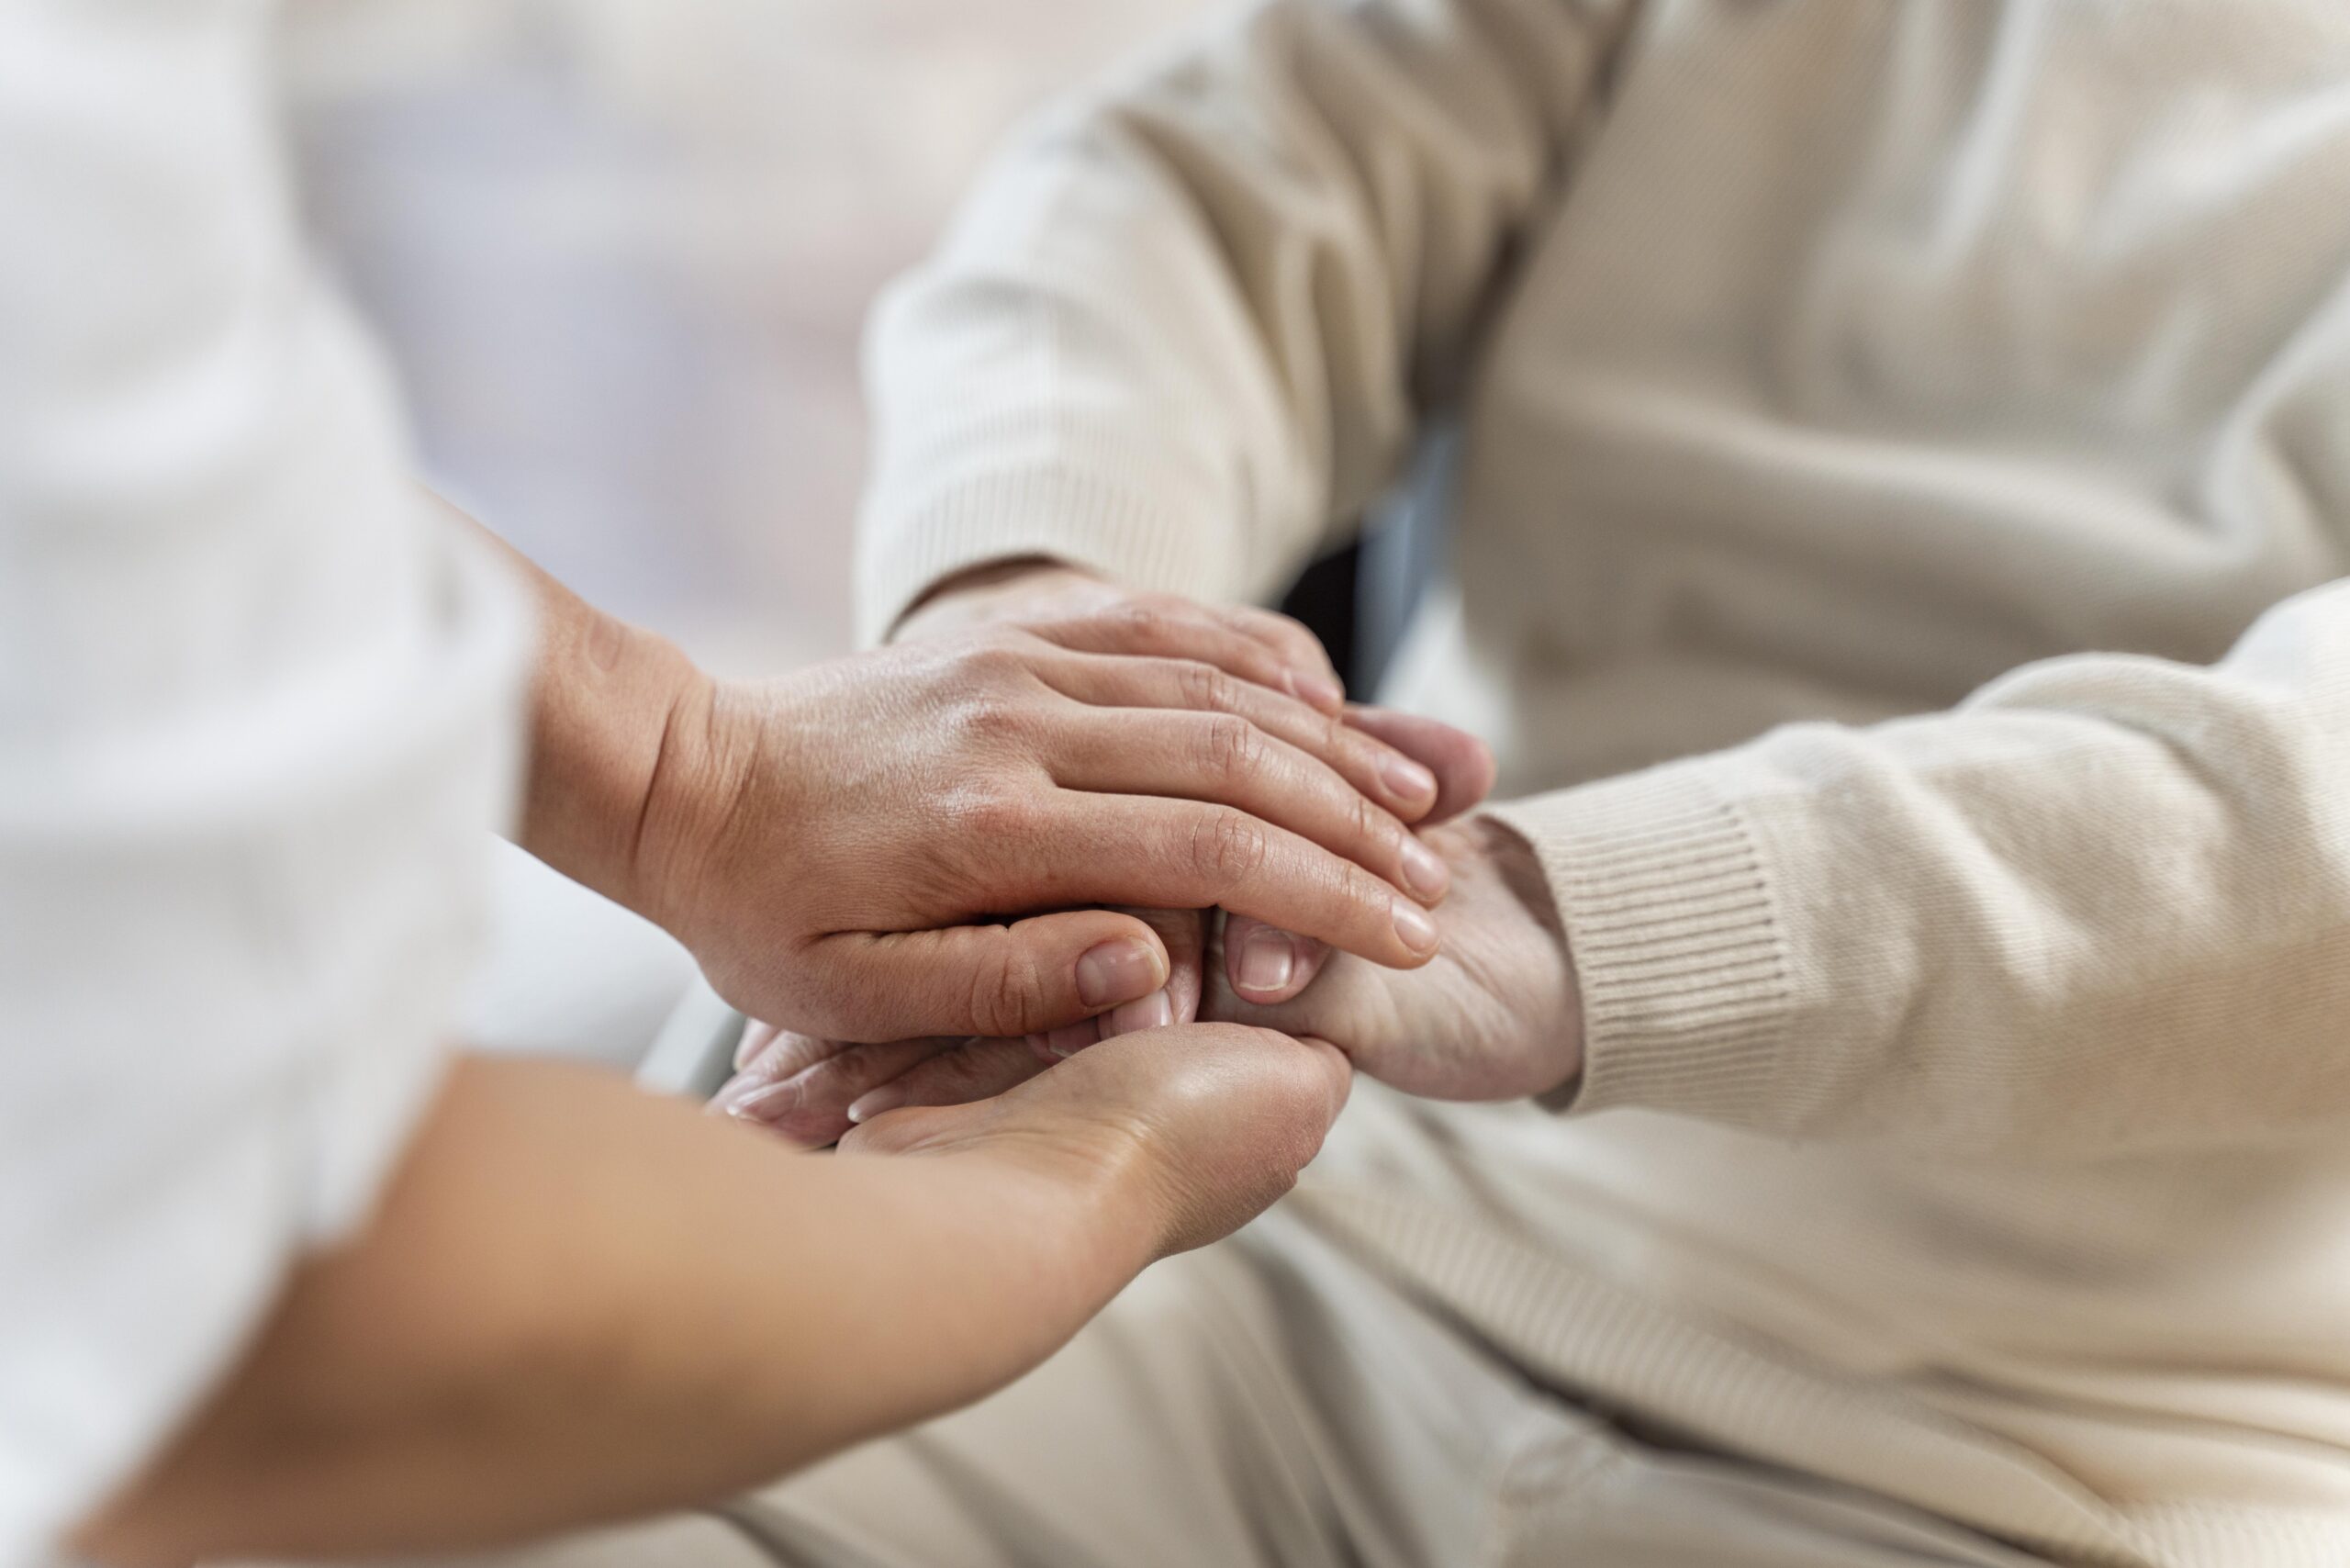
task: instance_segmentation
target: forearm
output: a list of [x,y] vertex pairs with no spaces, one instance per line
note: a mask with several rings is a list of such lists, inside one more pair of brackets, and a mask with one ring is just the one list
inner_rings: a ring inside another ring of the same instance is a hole
[[475,1062],[461,1066],[362,1238],[303,1270],[243,1364],[173,1450],[84,1534],[81,1550],[111,1564],[165,1563],[219,1554],[346,1554],[463,1548],[722,1495],[867,1436],[973,1399],[1044,1358],[1147,1260],[1149,1242],[1110,1185],[969,1153],[876,1159],[803,1156],[599,1075],[557,1065]]

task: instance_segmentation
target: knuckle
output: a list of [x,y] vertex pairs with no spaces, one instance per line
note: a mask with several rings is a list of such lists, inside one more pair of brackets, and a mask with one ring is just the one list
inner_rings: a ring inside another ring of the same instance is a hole
[[1360,734],[1348,724],[1341,714],[1316,714],[1315,721],[1320,732],[1318,738],[1320,755],[1331,760],[1351,759],[1368,772],[1375,772],[1375,761]]
[[1146,598],[1129,600],[1119,606],[1112,617],[1119,630],[1134,643],[1148,644],[1165,641],[1170,633],[1175,619],[1164,603],[1157,599]]
[[1232,678],[1213,665],[1199,660],[1183,660],[1178,667],[1179,692],[1186,706],[1196,709],[1213,711],[1228,711],[1235,706],[1236,696]]
[[968,643],[954,660],[957,673],[968,681],[986,686],[999,686],[1011,683],[1026,673],[1026,658],[1005,633],[992,632]]
[[1244,812],[1228,809],[1211,812],[1194,828],[1189,848],[1192,868],[1214,890],[1225,890],[1247,882],[1261,869],[1270,851],[1264,825]]
[[958,839],[991,852],[1026,838],[1037,809],[1027,797],[1009,790],[991,789],[968,791],[956,800],[951,806],[951,827]]
[[1036,1022],[1042,1012],[1042,977],[1035,958],[1024,947],[1009,945],[990,962],[981,965],[972,978],[968,1002],[970,1025],[977,1034],[990,1036],[1022,1036],[1041,1025]]
[[1197,760],[1204,776],[1226,788],[1237,787],[1254,776],[1265,760],[1263,734],[1252,724],[1237,717],[1218,716],[1199,726]]
[[966,736],[976,741],[994,743],[1014,740],[1024,736],[1033,725],[1033,714],[1025,703],[1014,700],[999,691],[973,695],[959,705],[957,711],[957,729]]
[[1384,931],[1386,913],[1394,900],[1394,894],[1387,883],[1353,864],[1342,862],[1338,869],[1338,886],[1345,904],[1354,918],[1349,923],[1359,935],[1369,935],[1374,927]]

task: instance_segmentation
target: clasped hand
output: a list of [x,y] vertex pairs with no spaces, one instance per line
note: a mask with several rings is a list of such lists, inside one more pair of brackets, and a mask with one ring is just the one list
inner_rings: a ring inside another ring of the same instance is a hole
[[[998,1095],[1102,1040],[1198,1019],[1251,1025],[1335,1043],[1358,1068],[1409,1092],[1448,1098],[1491,1099],[1546,1092],[1580,1070],[1580,1008],[1572,971],[1542,875],[1530,849],[1505,827],[1483,820],[1438,827],[1480,800],[1493,778],[1483,745],[1442,724],[1368,710],[1350,711],[1344,728],[1418,762],[1435,787],[1416,792],[1398,819],[1421,824],[1411,844],[1443,863],[1442,879],[1423,875],[1414,886],[1449,893],[1435,913],[1443,948],[1433,962],[1407,972],[1286,922],[1281,915],[1224,901],[1222,932],[1196,886],[1147,889],[1122,915],[1148,924],[1169,959],[1164,984],[1142,998],[1052,1031],[936,1032],[879,1042],[753,1024],[720,1107],[809,1146],[824,1144],[898,1106],[953,1106]],[[1006,623],[1047,639],[1102,618],[1162,628],[1220,613],[1158,597],[1136,598],[1065,568],[1035,567],[974,583],[919,611],[901,633],[912,645]],[[1275,652],[1293,686],[1311,690],[1328,668],[1317,643],[1294,622],[1266,616],[1257,632]],[[1324,739],[1341,729],[1317,714]]]
[[706,685],[669,722],[635,846],[637,885],[663,890],[655,917],[687,943],[721,994],[745,1011],[832,1040],[876,1042],[925,1035],[1013,1036],[1067,1025],[1161,992],[1174,971],[1164,925],[1108,905],[1221,907],[1273,923],[1383,966],[1416,967],[1440,941],[1428,908],[1447,891],[1449,869],[1408,828],[1438,803],[1438,779],[1372,728],[1344,722],[1326,675],[1298,672],[1245,622],[1125,609],[1029,626],[977,626],[754,686]]

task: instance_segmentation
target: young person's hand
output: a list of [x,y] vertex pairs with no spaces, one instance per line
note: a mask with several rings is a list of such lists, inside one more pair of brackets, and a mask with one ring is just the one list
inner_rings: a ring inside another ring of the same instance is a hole
[[[898,642],[917,642],[985,627],[1012,627],[1050,637],[1062,629],[1105,620],[1128,626],[1181,630],[1181,635],[1200,641],[1239,635],[1259,645],[1269,666],[1308,700],[1332,711],[1336,720],[1379,740],[1425,767],[1436,780],[1435,797],[1421,812],[1397,812],[1401,820],[1421,828],[1450,820],[1480,802],[1492,788],[1495,770],[1490,749],[1474,737],[1438,721],[1365,706],[1341,706],[1342,690],[1325,648],[1305,626],[1287,616],[1249,607],[1211,606],[1172,595],[1131,589],[1058,562],[1031,558],[991,565],[957,577],[929,594],[901,621],[892,636]],[[1162,934],[1172,965],[1166,991],[1096,1017],[1081,1020],[1032,1041],[1039,1051],[1060,1057],[1118,1033],[1192,1019],[1203,984],[1196,962],[1204,951],[1213,911],[1166,910],[1148,917]],[[1253,945],[1228,950],[1229,978],[1253,998],[1274,999],[1304,988],[1328,950],[1314,939],[1264,925]]]
[[[1447,873],[1396,814],[1420,815],[1438,791],[1428,772],[1356,728],[1325,723],[1307,705],[1199,662],[1090,650],[1006,627],[863,655],[756,684],[711,686],[673,718],[637,835],[633,872],[643,907],[691,948],[722,994],[747,1010],[835,1037],[873,1040],[935,1031],[1016,1034],[1060,1025],[1149,995],[1168,980],[1168,955],[1148,924],[1097,904],[1225,906],[1292,925],[1382,964],[1417,965],[1434,953],[1436,929],[1425,906],[1443,896]],[[1007,924],[969,923],[1042,911]],[[1411,791],[1389,784],[1403,763]]]
[[1425,963],[1437,943],[1427,907],[1444,894],[1445,868],[1407,831],[1440,797],[1438,778],[1394,746],[1315,705],[1335,700],[1243,627],[1207,620],[1105,610],[1035,626],[985,625],[759,682],[712,681],[666,642],[599,614],[524,562],[536,582],[544,623],[522,842],[553,866],[659,923],[684,942],[722,996],[751,1013],[842,1040],[888,1040],[923,1031],[1018,1035],[1064,1026],[1163,991],[1172,966],[1152,925],[1104,904],[1244,909],[1388,964]]
[[723,1497],[853,1444],[972,1402],[1043,1361],[1152,1260],[1226,1235],[1288,1190],[1345,1103],[1350,1073],[1331,1047],[1235,1025],[1195,1025],[1115,1040],[995,1101],[880,1116],[847,1139],[842,1159],[806,1158],[695,1118],[685,1107],[574,1063],[461,1057],[361,1232],[302,1263],[245,1354],[173,1439],[75,1532],[75,1557],[127,1564],[433,1555]]
[[1286,1192],[1315,1154],[1347,1098],[1351,1073],[1345,1058],[1328,1043],[1232,1025],[1200,1024],[1139,1033],[1105,1043],[993,1096],[964,1103],[901,1107],[853,1128],[839,1145],[843,1155],[941,1156],[1003,1161],[1075,1191],[1100,1193],[1113,1207],[1107,1233],[1139,1242],[1155,1258],[1206,1244],[1236,1229]]

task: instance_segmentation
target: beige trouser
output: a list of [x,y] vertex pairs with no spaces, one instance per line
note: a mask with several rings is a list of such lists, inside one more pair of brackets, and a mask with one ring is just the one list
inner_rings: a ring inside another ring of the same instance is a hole
[[[2023,1568],[2041,1560],[1895,1503],[1754,1463],[1660,1443],[1532,1381],[1435,1308],[1408,1295],[1284,1204],[1229,1241],[1156,1266],[1046,1365],[990,1400],[903,1436],[872,1444],[707,1515],[677,1516],[566,1540],[495,1560],[500,1568],[1421,1568],[1558,1563],[1581,1568],[1874,1568],[1921,1564]],[[1424,1191],[1448,1182],[1401,1103],[1367,1089],[1340,1126],[1325,1162],[1359,1170],[1380,1166]]]

